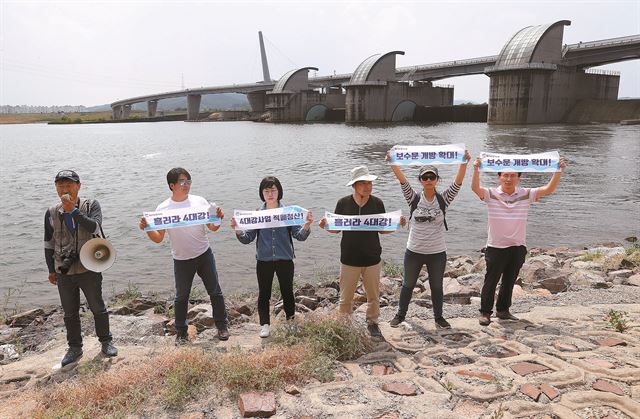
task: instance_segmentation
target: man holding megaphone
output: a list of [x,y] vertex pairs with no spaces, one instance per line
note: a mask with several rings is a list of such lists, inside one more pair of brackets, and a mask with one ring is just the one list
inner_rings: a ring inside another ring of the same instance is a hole
[[[60,202],[50,207],[45,214],[44,226],[45,230],[45,258],[49,272],[48,279],[51,284],[57,285],[64,313],[64,319],[69,347],[61,362],[62,366],[72,363],[82,357],[82,334],[79,314],[80,304],[80,289],[84,294],[88,305],[94,316],[96,333],[102,346],[102,352],[105,356],[112,357],[117,355],[117,350],[112,343],[112,336],[110,332],[108,313],[102,295],[102,271],[111,265],[101,267],[97,264],[91,264],[86,256],[81,259],[83,246],[101,233],[102,214],[100,206],[97,200],[77,197],[81,186],[78,174],[71,170],[62,170],[55,176],[55,186]],[[91,253],[98,260],[109,252],[111,261],[115,255],[114,251],[105,239]]]

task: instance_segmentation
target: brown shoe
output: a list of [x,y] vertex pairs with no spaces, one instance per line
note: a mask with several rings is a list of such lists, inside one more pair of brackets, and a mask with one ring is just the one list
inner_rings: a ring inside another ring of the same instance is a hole
[[497,317],[502,320],[515,320],[515,321],[519,320],[518,318],[510,313],[509,310],[505,310],[507,311],[497,311],[496,314]]
[[487,326],[491,323],[490,316],[489,314],[482,314],[478,317],[479,323],[479,324],[483,326]]
[[227,328],[221,328],[219,329],[218,330],[218,339],[222,341],[224,341],[228,340],[230,336],[229,332]]

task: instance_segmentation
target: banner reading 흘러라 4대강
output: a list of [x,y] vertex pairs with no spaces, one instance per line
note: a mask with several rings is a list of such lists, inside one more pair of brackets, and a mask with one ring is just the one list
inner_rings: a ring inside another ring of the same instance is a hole
[[193,225],[206,224],[212,223],[219,226],[222,220],[216,216],[217,205],[211,202],[209,206],[204,206],[190,207],[166,210],[162,211],[144,212],[143,215],[147,222],[147,227],[145,227],[145,231],[161,230],[175,228],[185,227]]
[[353,216],[347,215],[343,215],[325,212],[325,216],[326,222],[325,229],[335,231],[335,230],[360,231],[396,231],[400,226],[400,219],[402,215],[401,209],[393,212],[377,214]]
[[485,152],[480,152],[481,163],[479,169],[482,172],[502,172],[506,171],[542,173],[549,172],[556,172],[560,171],[560,167],[559,163],[560,157],[558,151],[524,155],[508,154],[504,154]]

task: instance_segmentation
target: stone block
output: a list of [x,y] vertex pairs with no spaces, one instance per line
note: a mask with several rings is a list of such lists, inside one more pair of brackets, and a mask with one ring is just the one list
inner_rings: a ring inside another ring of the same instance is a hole
[[559,393],[555,388],[545,383],[544,383],[540,385],[540,388],[545,395],[550,399],[548,400],[553,400],[557,397],[558,397]]
[[524,394],[532,399],[537,402],[541,394],[541,392],[538,388],[531,384],[527,383],[520,387],[520,391]]
[[384,384],[382,389],[387,392],[403,396],[413,396],[417,395],[417,390],[416,386],[410,383],[394,382]]
[[624,391],[618,386],[610,382],[602,380],[597,380],[593,383],[592,388],[597,391],[608,392],[622,396],[625,395]]
[[238,406],[242,417],[272,417],[276,412],[276,407],[275,394],[271,392],[257,393],[258,392],[242,393],[238,399]]
[[510,368],[516,373],[522,376],[525,376],[533,373],[545,371],[549,370],[549,368],[543,365],[535,363],[529,362],[521,362],[510,365]]

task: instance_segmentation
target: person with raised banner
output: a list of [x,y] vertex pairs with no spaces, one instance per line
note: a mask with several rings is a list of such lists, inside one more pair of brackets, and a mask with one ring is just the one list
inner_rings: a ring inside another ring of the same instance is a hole
[[54,183],[60,201],[46,211],[44,221],[44,249],[45,259],[48,269],[48,282],[57,286],[64,314],[64,319],[68,349],[61,362],[62,367],[77,361],[83,354],[83,344],[80,315],[80,290],[82,290],[90,310],[93,314],[96,334],[101,345],[101,352],[108,357],[118,356],[117,348],[113,345],[109,322],[109,315],[102,294],[102,273],[88,270],[79,258],[80,251],[84,244],[101,233],[102,215],[101,206],[96,199],[79,198],[79,193],[81,186],[79,175],[74,170],[61,170],[55,177]]
[[215,259],[207,235],[207,228],[215,233],[220,227],[220,222],[224,216],[222,209],[210,203],[204,198],[190,193],[192,182],[191,176],[185,168],[177,167],[170,170],[165,177],[172,195],[156,207],[156,213],[145,213],[139,222],[139,228],[145,231],[150,240],[160,244],[168,231],[174,265],[175,291],[176,292],[174,306],[176,334],[176,345],[187,343],[187,317],[188,303],[194,276],[198,274],[202,280],[211,302],[214,322],[218,331],[217,335],[219,340],[229,340],[229,335],[224,297],[219,282]]
[[[501,281],[495,308],[497,318],[504,320],[519,320],[510,312],[513,288],[527,253],[526,242],[526,229],[529,206],[541,198],[554,192],[558,185],[563,171],[567,166],[565,160],[556,151],[534,155],[508,155],[488,153],[482,153],[475,159],[471,189],[486,204],[488,212],[488,238],[485,252],[486,272],[481,293],[479,324],[485,326],[490,325],[497,285]],[[553,172],[551,179],[546,185],[536,188],[524,188],[518,187],[522,172]],[[495,188],[485,188],[480,185],[480,171],[497,173],[499,186]]]
[[339,283],[340,287],[339,312],[344,315],[350,315],[353,310],[353,299],[358,282],[362,279],[367,301],[366,319],[368,332],[373,338],[382,338],[378,323],[380,308],[379,294],[381,266],[381,248],[379,234],[388,234],[405,225],[406,221],[399,211],[387,214],[382,200],[372,194],[373,182],[378,177],[370,174],[366,166],[358,166],[351,170],[351,180],[345,185],[353,187],[353,193],[340,199],[337,203],[334,214],[327,213],[319,222],[320,228],[335,234],[342,232],[340,260],[341,264]]
[[[274,273],[277,277],[283,301],[283,306],[287,322],[293,320],[295,315],[295,303],[293,286],[295,253],[292,238],[302,242],[308,238],[313,217],[311,211],[307,211],[299,207],[287,207],[282,204],[283,189],[279,179],[273,176],[266,176],[260,183],[258,191],[260,199],[263,203],[257,211],[251,212],[236,211],[231,221],[231,226],[235,231],[237,239],[244,244],[248,244],[256,239],[256,272],[259,292],[258,299],[258,308],[260,327],[259,337],[264,338],[270,336],[270,303]],[[273,226],[269,227],[270,222]]]
[[459,163],[456,176],[452,183],[442,192],[438,192],[436,188],[441,178],[435,165],[427,164],[421,166],[417,177],[421,187],[419,191],[414,190],[403,172],[400,168],[396,159],[392,159],[393,148],[387,153],[386,160],[391,162],[391,168],[400,184],[402,192],[410,210],[409,222],[410,230],[404,257],[404,275],[397,313],[390,322],[390,327],[398,327],[405,319],[414,289],[422,267],[426,265],[431,295],[435,323],[437,328],[451,328],[450,324],[443,316],[443,278],[447,260],[445,237],[445,232],[448,228],[445,217],[447,209],[460,190],[466,172],[467,164],[471,157],[468,151],[462,146],[460,155],[464,158]]

